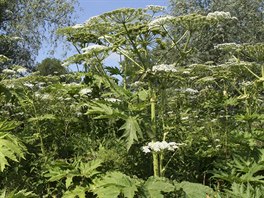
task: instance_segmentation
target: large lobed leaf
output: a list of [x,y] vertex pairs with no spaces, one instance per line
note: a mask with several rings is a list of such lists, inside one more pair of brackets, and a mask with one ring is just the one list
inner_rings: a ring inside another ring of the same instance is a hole
[[198,183],[185,182],[185,181],[180,183],[176,183],[173,185],[177,188],[175,189],[182,189],[184,191],[185,195],[186,198],[200,198],[205,197],[203,198],[213,195],[214,191],[209,187]]
[[14,161],[18,161],[19,158],[24,158],[24,151],[26,150],[24,146],[20,143],[17,137],[6,132],[8,131],[15,128],[16,126],[16,124],[11,122],[2,121],[1,123],[0,121],[0,172],[2,172],[5,168],[5,167],[9,165],[8,160],[9,159]]
[[173,184],[169,183],[167,179],[156,177],[150,177],[145,183],[143,186],[143,192],[145,197],[150,198],[162,198],[165,196],[161,193],[168,192],[174,191],[174,187]]
[[120,130],[125,130],[123,137],[125,137],[127,142],[127,149],[129,150],[132,145],[135,141],[138,141],[138,137],[143,137],[142,132],[139,125],[137,120],[136,117],[129,116],[126,120],[124,124],[120,127]]
[[137,191],[137,187],[139,183],[138,180],[130,178],[130,177],[122,173],[118,172],[109,172],[102,178],[95,181],[94,180],[93,192],[98,195],[99,198],[115,198],[119,196],[119,195],[123,195],[123,197],[130,198],[134,198],[135,194]]

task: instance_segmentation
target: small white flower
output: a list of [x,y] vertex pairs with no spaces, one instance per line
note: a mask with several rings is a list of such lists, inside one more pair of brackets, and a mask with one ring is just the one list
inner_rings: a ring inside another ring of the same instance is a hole
[[92,93],[92,90],[88,88],[83,88],[85,89],[81,89],[79,92],[80,95],[84,95]]
[[82,49],[83,52],[86,53],[90,52],[91,51],[98,51],[99,52],[104,50],[108,48],[108,47],[101,45],[99,45],[95,44],[97,45],[92,45]]
[[164,150],[165,149],[169,148],[170,145],[165,141],[161,141],[163,142],[159,142],[159,145],[160,149]]
[[36,93],[34,94],[36,98],[40,97],[42,95],[38,92],[34,92]]
[[160,65],[153,66],[152,70],[155,72],[161,71],[162,72],[177,72],[177,71],[172,63],[171,65],[166,64],[162,64]]
[[34,86],[33,84],[29,83],[24,83],[24,86],[31,88],[35,87]]
[[143,152],[148,153],[152,151],[154,152],[158,152],[166,150],[170,151],[174,151],[180,147],[178,146],[186,145],[182,143],[169,142],[169,143],[165,141],[159,142],[161,141],[156,141],[158,142],[149,142],[147,146],[142,147]]
[[158,12],[163,11],[167,8],[165,6],[153,5],[147,5],[146,9],[148,10],[152,10],[154,12]]
[[151,28],[164,25],[169,22],[174,20],[176,17],[168,15],[166,16],[162,16],[155,19],[148,24],[149,28]]
[[217,145],[216,148],[220,148],[221,146],[222,145]]
[[236,19],[236,17],[231,17],[231,16],[230,12],[216,11],[214,12],[208,13],[207,18],[210,19]]
[[200,91],[190,88],[188,88],[184,91],[186,92],[194,94],[199,92]]
[[183,117],[182,116],[181,120],[188,120],[190,118],[187,116]]
[[213,47],[216,49],[236,49],[240,47],[240,44],[232,43],[221,43],[223,44],[218,44],[215,46]]
[[249,81],[244,81],[240,84],[243,86],[249,86],[253,84],[253,82]]
[[65,101],[70,101],[72,99],[68,97],[63,100]]
[[[65,67],[70,65],[72,63],[68,61],[66,61],[62,63],[62,66]],[[61,76],[62,76],[62,75],[61,74]]]
[[151,152],[151,151],[148,146],[143,146],[142,149],[144,153],[148,153]]
[[160,146],[160,142],[155,142],[151,148],[154,152],[159,152],[161,150]]
[[190,71],[183,71],[183,74],[190,74]]
[[121,100],[114,98],[107,98],[103,99],[106,100],[106,101],[115,103],[116,102],[121,102]]
[[57,97],[59,98],[57,99],[61,101],[65,99],[64,98],[60,96],[61,97]]
[[1,71],[4,73],[9,74],[13,74],[17,73],[13,70],[9,69],[5,69]]
[[22,38],[20,37],[14,36],[16,37],[12,37],[13,40],[22,40]]
[[23,73],[27,72],[27,69],[25,68],[21,68],[17,69],[18,74],[19,73]]
[[44,100],[48,100],[51,99],[51,95],[46,93],[42,95],[41,94],[41,98]]

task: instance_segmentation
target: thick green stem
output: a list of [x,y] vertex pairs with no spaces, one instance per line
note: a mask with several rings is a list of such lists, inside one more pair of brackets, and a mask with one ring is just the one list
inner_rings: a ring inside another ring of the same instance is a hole
[[161,176],[160,171],[159,162],[160,164],[159,158],[159,154],[155,152],[152,153],[153,159],[153,168],[154,176],[156,177],[160,177]]
[[[156,95],[155,91],[151,85],[151,83],[149,83],[151,92],[150,105],[151,103],[151,129],[152,135],[151,139],[153,143],[154,142],[156,141]],[[153,166],[154,176],[160,176],[160,168],[159,166],[160,162],[159,158],[159,154],[155,152],[152,153],[153,157]]]

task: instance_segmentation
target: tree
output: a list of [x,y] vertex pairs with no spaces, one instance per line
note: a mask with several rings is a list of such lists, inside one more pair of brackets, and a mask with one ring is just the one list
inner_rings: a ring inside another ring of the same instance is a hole
[[199,40],[192,41],[192,45],[196,47],[196,55],[192,58],[201,62],[205,62],[211,60],[219,61],[219,51],[214,51],[214,46],[221,43],[229,43],[233,42],[238,43],[254,43],[263,42],[264,40],[263,27],[264,29],[264,20],[263,9],[264,1],[260,0],[254,0],[250,1],[242,0],[219,0],[221,1],[213,0],[170,0],[171,13],[177,16],[187,14],[195,13],[199,13],[205,15],[210,12],[219,11],[229,12],[231,17],[236,17],[232,24],[228,23],[224,23],[215,27],[214,29],[209,31],[205,29],[200,35]]
[[50,75],[56,75],[65,74],[67,71],[62,65],[60,60],[53,58],[46,58],[39,64],[38,64],[36,69],[40,72],[40,75],[45,75],[43,76]]
[[[35,0],[27,1],[29,0],[0,0],[0,26],[1,36],[0,45],[1,43],[0,53],[14,59],[13,63],[29,66],[40,48],[43,40],[55,41],[59,38],[54,33],[58,27],[68,26],[72,23],[74,8],[77,0],[53,0],[49,1]],[[3,40],[2,37],[6,37]],[[24,54],[21,57],[20,54]]]

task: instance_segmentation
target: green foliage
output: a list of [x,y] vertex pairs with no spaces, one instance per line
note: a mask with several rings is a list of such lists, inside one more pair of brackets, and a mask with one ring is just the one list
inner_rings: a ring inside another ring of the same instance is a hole
[[[20,123],[16,128],[6,122],[3,126],[2,139],[16,145],[16,139],[6,130],[12,130],[27,146],[26,160],[22,160],[18,163],[11,162],[24,155],[4,145],[9,157],[4,152],[4,170],[0,175],[0,188],[6,188],[7,192],[16,191],[34,192],[38,197],[201,197],[239,196],[250,193],[252,197],[259,196],[263,186],[263,102],[263,44],[222,43],[232,41],[232,32],[239,21],[229,13],[217,12],[208,14],[200,13],[173,16],[161,15],[163,8],[159,6],[149,6],[144,9],[120,9],[91,18],[83,24],[60,29],[59,33],[64,35],[73,43],[80,53],[69,58],[63,65],[74,63],[83,64],[85,71],[80,72],[43,76],[39,72],[24,76],[17,75],[18,65],[2,72],[0,85],[0,119]],[[121,60],[113,69],[106,65],[104,60],[111,55],[118,55]],[[211,1],[196,1],[209,8]],[[242,41],[242,36],[235,41]],[[11,165],[6,167],[6,161]]]
[[42,62],[38,64],[36,70],[40,72],[40,75],[45,75],[43,76],[52,75],[61,75],[67,73],[67,71],[62,65],[60,60],[53,58],[47,58],[42,61]]
[[156,198],[160,198],[164,197],[164,194],[162,193],[167,193],[173,191],[175,187],[165,179],[164,178],[150,177],[144,184],[142,187],[143,189],[143,193],[144,197]]
[[22,158],[26,158],[24,157],[25,147],[20,142],[17,137],[7,132],[17,127],[17,124],[13,122],[1,121],[0,124],[0,171],[3,172],[5,168],[5,167],[9,165],[8,160],[8,159],[18,162],[18,159]]
[[131,178],[126,175],[119,172],[109,172],[101,178],[97,180],[95,180],[92,189],[93,192],[98,195],[99,198],[110,198],[117,197],[120,195],[124,197],[131,198],[135,197],[134,196],[137,191],[137,187],[140,183],[135,179]]
[[229,172],[217,171],[215,171],[214,176],[215,178],[219,178],[220,179],[225,180],[231,183],[236,182],[237,184],[242,183],[247,184],[245,183],[258,185],[259,184],[264,184],[264,176],[258,173],[262,172],[264,169],[264,153],[262,148],[259,153],[259,157],[258,155],[256,160],[252,157],[244,160],[242,156],[237,156],[229,163],[227,165],[224,169],[224,170]]
[[214,196],[214,192],[213,189],[207,186],[201,184],[195,183],[186,182],[182,182],[180,183],[176,183],[174,184],[177,190],[182,190],[184,193],[184,197],[191,198],[196,198],[205,197],[210,196],[208,197]]
[[246,198],[250,197],[255,198],[262,198],[264,195],[264,188],[263,186],[255,187],[251,186],[251,184],[249,183],[245,184],[241,184],[233,183],[230,190],[226,191],[229,193],[230,197],[235,198]]
[[125,130],[124,135],[122,135],[126,138],[127,144],[127,149],[129,150],[132,145],[135,141],[138,141],[139,137],[143,138],[143,135],[139,125],[136,118],[134,117],[128,117],[125,122],[120,128],[120,130]]
[[17,0],[9,0],[7,1],[1,1],[0,8],[1,13],[0,18],[1,29],[0,42],[1,46],[0,53],[13,60],[13,63],[32,68],[32,61],[37,54],[41,46],[42,40],[50,40],[53,44],[59,39],[54,33],[58,27],[62,27],[71,24],[73,20],[73,16],[76,0],[65,1],[61,0],[54,0],[47,2],[45,2],[38,0],[27,1],[23,0],[15,1]]
[[1,195],[0,193],[0,198],[36,198],[37,196],[37,195],[31,192],[27,192],[26,190],[21,190],[17,192],[16,191],[8,192],[7,194],[6,190],[2,190],[2,193],[0,190]]

